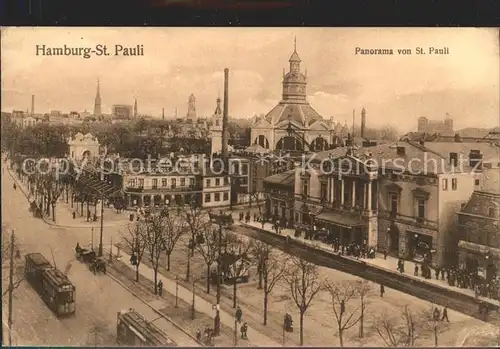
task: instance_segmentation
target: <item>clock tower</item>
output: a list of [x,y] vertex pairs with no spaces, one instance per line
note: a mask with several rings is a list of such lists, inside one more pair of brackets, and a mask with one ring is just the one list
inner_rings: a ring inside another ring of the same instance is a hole
[[301,61],[296,50],[296,39],[294,39],[294,50],[289,60],[289,72],[283,75],[283,83],[282,103],[307,103],[306,98],[306,91],[307,79],[306,75],[302,74],[300,70],[300,65]]

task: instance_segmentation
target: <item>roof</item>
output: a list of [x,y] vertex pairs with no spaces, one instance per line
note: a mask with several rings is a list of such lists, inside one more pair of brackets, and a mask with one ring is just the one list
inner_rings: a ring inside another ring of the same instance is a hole
[[329,211],[330,212],[323,212],[319,214],[315,217],[316,220],[328,222],[337,225],[348,228],[352,227],[366,225],[361,219],[359,215],[355,215],[346,213],[333,212]]
[[461,211],[463,213],[489,217],[489,208],[495,208],[500,207],[500,194],[496,194],[480,191],[474,191],[466,204]]
[[270,150],[263,147],[257,144],[252,144],[244,150],[245,152],[262,153],[266,153],[270,152]]
[[118,316],[120,320],[140,333],[147,342],[152,344],[156,346],[176,346],[175,342],[171,339],[163,332],[156,326],[151,322],[147,321],[144,317],[133,309],[130,309],[125,311],[121,311]]
[[293,186],[295,182],[295,170],[290,170],[285,172],[269,176],[264,179],[264,183],[277,184],[289,186]]
[[264,118],[272,124],[276,124],[285,121],[291,121],[296,123],[304,127],[307,127],[311,125],[315,122],[319,120],[325,121],[321,115],[312,108],[309,104],[297,103],[280,103],[273,108]]
[[483,171],[484,175],[484,177],[480,191],[484,192],[489,193],[500,195],[500,168],[491,168],[493,169],[488,169]]
[[297,52],[295,51],[294,51],[291,56],[289,60],[289,62],[301,62],[300,58],[299,57]]
[[485,142],[464,142],[428,142],[424,144],[425,148],[437,153],[447,158],[449,158],[450,153],[457,153],[459,158],[465,159],[469,159],[469,154],[471,150],[479,150],[482,155],[483,153],[483,161],[486,162],[492,161],[497,163],[500,162],[500,147],[496,145]]
[[40,253],[29,253],[31,254],[27,254],[25,258],[28,259],[30,259],[35,265],[40,266],[49,265],[50,267],[50,262]]

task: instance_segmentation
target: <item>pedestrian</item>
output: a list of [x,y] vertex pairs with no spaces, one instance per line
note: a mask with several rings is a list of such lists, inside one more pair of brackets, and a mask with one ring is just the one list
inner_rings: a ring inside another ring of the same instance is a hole
[[438,308],[436,308],[438,307],[434,308],[433,315],[433,317],[435,321],[439,321],[440,319],[440,312]]
[[161,280],[158,283],[158,293],[160,297],[162,296],[163,288],[163,284]]
[[257,213],[254,213],[253,217],[253,221],[256,222],[257,220]]
[[414,272],[414,276],[418,276],[418,274],[419,268],[417,264],[415,262]]
[[383,253],[384,257],[384,260],[388,259],[387,258],[388,252],[386,248]]
[[441,322],[442,321],[444,321],[446,319],[447,322],[450,322],[448,316],[447,311],[447,307],[445,306],[442,312]]
[[436,266],[435,273],[436,279],[439,280],[439,276],[441,269],[437,267]]
[[385,288],[383,284],[381,284],[380,287],[380,297],[384,297],[383,296],[385,292]]
[[247,324],[246,322],[244,323],[243,324],[240,329],[241,333],[241,338],[244,339],[248,339],[247,334]]
[[202,335],[200,330],[198,329],[197,328],[196,334],[196,338],[198,342],[201,342],[201,337]]
[[238,323],[241,323],[242,316],[243,314],[241,309],[238,305],[238,307],[236,311],[236,319]]

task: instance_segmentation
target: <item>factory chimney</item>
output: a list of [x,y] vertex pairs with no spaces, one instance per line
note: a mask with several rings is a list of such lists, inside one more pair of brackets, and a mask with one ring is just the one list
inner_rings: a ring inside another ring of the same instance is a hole
[[364,107],[363,106],[361,113],[361,135],[359,135],[363,138],[365,138],[366,119],[366,111]]
[[31,108],[31,116],[34,117],[35,99],[35,95],[32,95]]
[[224,100],[223,109],[222,132],[222,154],[224,162],[227,166],[228,156],[228,81],[229,69],[225,67],[224,72]]
[[162,108],[162,119],[164,122],[165,119],[164,108]]

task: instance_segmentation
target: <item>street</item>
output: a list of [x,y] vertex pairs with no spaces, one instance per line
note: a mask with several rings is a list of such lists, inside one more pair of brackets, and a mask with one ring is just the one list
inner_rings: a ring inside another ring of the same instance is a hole
[[[5,172],[2,178],[2,214],[4,229],[15,230],[16,238],[23,260],[26,253],[40,252],[63,272],[68,271],[68,277],[76,288],[76,316],[72,318],[58,319],[48,308],[39,296],[28,283],[22,282],[18,288],[14,290],[13,313],[13,345],[116,345],[116,313],[123,309],[134,308],[149,320],[159,318],[156,313],[106,275],[93,275],[86,266],[75,260],[74,249],[77,242],[84,246],[90,241],[90,233],[88,228],[64,228],[48,226],[39,219],[33,217],[27,200],[19,188],[14,191],[12,178]],[[180,345],[196,345],[195,341],[165,320],[160,319],[154,322]],[[7,297],[4,298],[2,321],[7,324]],[[106,228],[106,232],[112,232],[116,236],[120,235],[117,231]],[[95,242],[98,243],[98,234],[94,234]]]

